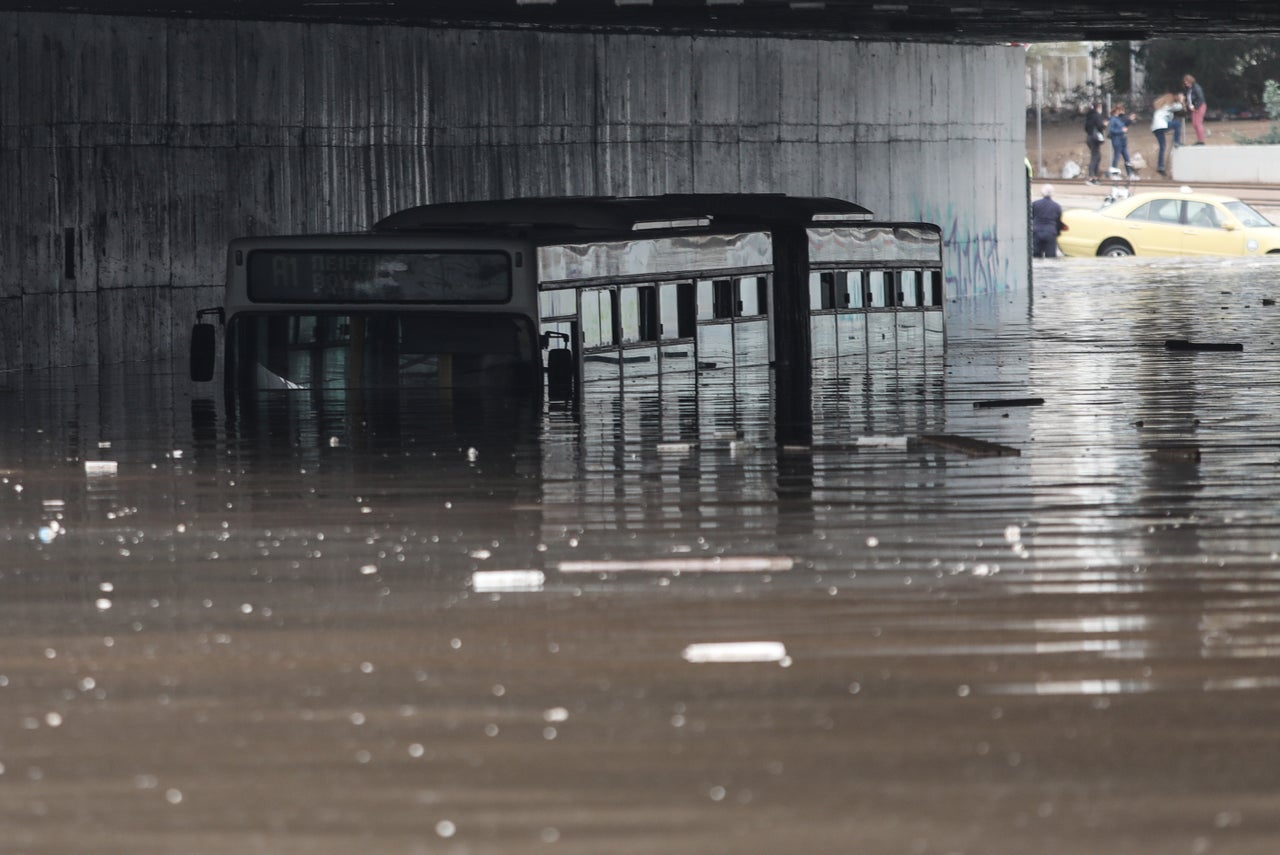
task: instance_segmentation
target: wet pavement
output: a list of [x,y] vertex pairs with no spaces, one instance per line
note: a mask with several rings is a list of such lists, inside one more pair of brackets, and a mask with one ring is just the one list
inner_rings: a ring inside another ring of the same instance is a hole
[[[1275,381],[1280,363],[1280,264],[1229,260],[1061,259],[1036,263],[1034,292],[950,308],[946,363],[826,364],[816,385],[814,446],[779,449],[772,440],[767,375],[679,388],[586,402],[582,415],[480,401],[273,398],[233,410],[168,366],[4,377],[0,382],[0,823],[3,852],[46,853],[745,853],[1275,853],[1280,832],[1280,410]],[[1242,351],[1166,350],[1166,339],[1242,346]]]

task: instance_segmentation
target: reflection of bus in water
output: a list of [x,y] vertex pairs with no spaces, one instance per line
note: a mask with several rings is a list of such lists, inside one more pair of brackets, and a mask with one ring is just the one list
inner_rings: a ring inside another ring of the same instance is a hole
[[[887,348],[900,360],[923,361],[944,345],[940,230],[929,223],[873,223],[867,210],[843,200],[759,194],[693,195],[624,198],[600,197],[513,200],[419,206],[391,215],[362,234],[244,238],[231,242],[224,306],[199,313],[219,315],[225,325],[224,379],[229,390],[370,388],[491,390],[567,396],[639,383],[687,382],[690,375],[785,364],[811,369],[815,360],[873,357]],[[215,374],[216,330],[199,322],[192,339],[192,379],[209,380]]]

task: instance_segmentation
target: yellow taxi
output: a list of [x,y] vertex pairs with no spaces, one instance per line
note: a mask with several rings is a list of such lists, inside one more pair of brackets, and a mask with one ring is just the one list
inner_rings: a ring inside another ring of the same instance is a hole
[[1280,253],[1280,228],[1246,203],[1232,197],[1183,190],[1141,193],[1104,205],[1100,210],[1072,209],[1064,211],[1062,219],[1067,228],[1058,237],[1061,253],[1070,256],[1194,255],[1252,256]]

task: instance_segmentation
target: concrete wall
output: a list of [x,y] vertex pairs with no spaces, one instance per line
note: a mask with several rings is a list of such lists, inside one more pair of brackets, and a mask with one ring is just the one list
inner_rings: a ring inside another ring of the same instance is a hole
[[1179,147],[1172,157],[1172,179],[1181,182],[1218,182],[1252,184],[1280,184],[1280,145],[1192,146]]
[[1022,49],[799,40],[452,30],[0,13],[0,364],[0,369],[161,359],[183,353],[195,307],[218,304],[225,242],[234,235],[362,229],[395,209],[430,201],[533,195],[747,190],[840,196],[858,201],[883,217],[939,221],[947,234],[948,292],[959,295],[1023,286],[1026,268]]

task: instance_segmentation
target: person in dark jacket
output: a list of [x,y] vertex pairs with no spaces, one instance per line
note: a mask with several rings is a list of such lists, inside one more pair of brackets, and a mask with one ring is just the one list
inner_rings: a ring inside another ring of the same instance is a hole
[[1084,127],[1085,135],[1090,157],[1087,173],[1087,184],[1097,184],[1100,177],[1101,147],[1106,138],[1107,121],[1102,112],[1101,104],[1093,103],[1085,119]]
[[1131,162],[1127,144],[1128,128],[1136,118],[1135,114],[1125,115],[1124,105],[1118,104],[1113,107],[1108,124],[1108,132],[1112,144],[1113,152],[1111,166],[1114,170],[1119,162],[1123,161],[1128,176],[1134,177],[1136,170]]
[[1057,238],[1064,227],[1061,220],[1062,208],[1052,197],[1054,190],[1051,184],[1042,186],[1042,197],[1031,204],[1032,237],[1033,241],[1033,256],[1037,258],[1053,258],[1058,256]]

